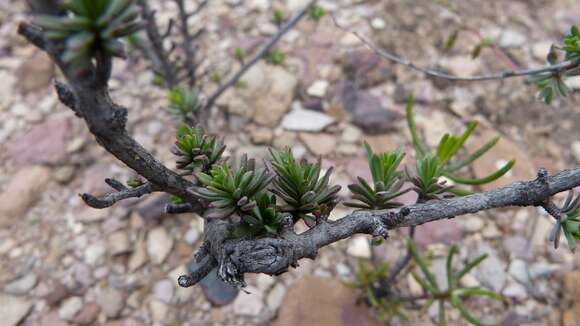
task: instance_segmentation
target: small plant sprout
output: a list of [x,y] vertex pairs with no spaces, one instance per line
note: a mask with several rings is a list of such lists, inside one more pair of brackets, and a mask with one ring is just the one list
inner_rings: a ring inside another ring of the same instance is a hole
[[168,98],[169,104],[168,109],[171,113],[173,115],[183,122],[187,122],[191,121],[196,113],[200,109],[201,105],[199,97],[199,92],[197,89],[184,86],[178,86],[168,91]]
[[556,250],[559,246],[561,235],[563,233],[570,251],[575,252],[575,240],[580,240],[580,194],[574,198],[574,191],[570,190],[561,208],[559,208],[560,213],[553,228],[549,239],[554,243],[554,247]]
[[175,147],[171,151],[180,158],[177,161],[177,168],[185,171],[189,174],[196,172],[208,172],[214,164],[220,161],[222,155],[226,148],[222,141],[214,136],[207,135],[202,127],[190,127],[184,124],[177,130]]
[[316,5],[312,6],[311,6],[308,12],[308,15],[310,19],[316,22],[317,22],[326,15],[326,12],[324,8],[320,6]]
[[457,195],[464,195],[469,193],[468,191],[434,184],[435,178],[445,177],[458,184],[478,186],[490,183],[498,179],[510,171],[516,160],[511,160],[504,164],[501,168],[485,177],[477,179],[466,178],[457,175],[457,172],[469,166],[496,145],[500,138],[495,137],[466,157],[462,159],[457,159],[456,157],[464,147],[466,142],[476,128],[478,123],[474,121],[469,123],[465,132],[460,135],[445,134],[441,139],[434,153],[429,153],[424,140],[417,132],[413,111],[414,101],[413,96],[408,99],[406,110],[408,127],[411,135],[413,145],[417,155],[417,176],[409,176],[417,188],[421,191],[428,197],[441,194],[443,192],[448,191]]

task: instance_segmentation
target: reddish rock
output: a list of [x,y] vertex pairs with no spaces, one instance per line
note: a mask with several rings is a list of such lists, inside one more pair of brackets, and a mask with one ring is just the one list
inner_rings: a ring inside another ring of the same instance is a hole
[[8,142],[7,149],[8,154],[15,164],[19,165],[50,164],[55,164],[63,161],[66,157],[66,145],[68,140],[71,136],[71,128],[69,119],[65,118],[51,118],[44,122],[33,126],[30,130],[17,136]]
[[281,326],[333,325],[334,326],[360,325],[358,326],[371,325],[380,325],[372,316],[371,310],[367,307],[356,303],[358,295],[356,290],[350,289],[344,286],[340,281],[328,278],[322,278],[309,276],[305,276],[292,286],[287,293],[281,306],[279,316],[274,325]]
[[65,299],[70,295],[69,291],[65,285],[64,285],[60,282],[55,280],[52,284],[52,291],[46,296],[44,298],[47,302],[48,305],[54,307],[58,305]]
[[54,65],[46,54],[42,51],[36,50],[26,59],[16,71],[17,81],[16,85],[21,93],[25,94],[38,91],[49,86],[54,75]]
[[458,222],[454,219],[449,219],[445,220],[440,220],[424,224],[417,227],[415,237],[417,245],[425,247],[430,244],[439,243],[443,243],[450,244],[458,242],[462,239],[462,233]]
[[99,305],[93,302],[94,303],[89,303],[84,305],[84,306],[76,316],[74,319],[74,322],[81,325],[89,325],[93,323],[97,318],[99,314],[101,309],[100,309]]

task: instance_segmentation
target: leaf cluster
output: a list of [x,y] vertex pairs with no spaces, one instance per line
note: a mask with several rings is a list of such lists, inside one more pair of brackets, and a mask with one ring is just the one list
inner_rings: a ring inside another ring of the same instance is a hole
[[281,206],[281,210],[292,214],[295,221],[301,219],[310,224],[316,219],[322,218],[326,218],[337,202],[337,194],[341,188],[339,185],[329,186],[329,181],[333,168],[329,169],[321,176],[321,165],[320,161],[314,164],[303,160],[299,162],[294,158],[290,149],[280,151],[271,150],[272,164],[276,177],[273,183],[273,187],[270,191],[275,194],[283,200],[285,205]]
[[169,104],[168,109],[174,116],[178,118],[182,121],[188,121],[200,109],[201,105],[199,94],[199,90],[196,88],[191,88],[183,86],[178,86],[168,91],[168,100]]
[[34,23],[43,29],[47,38],[51,40],[64,42],[64,51],[62,55],[62,60],[69,65],[76,73],[81,74],[90,68],[92,58],[99,53],[117,57],[124,57],[124,47],[119,39],[131,35],[143,27],[143,23],[138,20],[140,11],[134,4],[134,0],[70,0],[62,2],[62,5],[66,12],[63,16],[45,15],[37,15],[34,19]]
[[348,202],[344,205],[351,207],[367,209],[389,209],[403,205],[392,200],[406,192],[401,190],[405,180],[404,175],[398,168],[406,154],[400,149],[395,151],[378,154],[374,153],[369,144],[365,143],[369,168],[373,179],[372,186],[363,178],[357,177],[357,183],[349,185],[349,189],[353,194],[353,198],[358,202]]
[[248,160],[246,155],[243,155],[240,166],[235,172],[225,161],[218,165],[214,165],[209,174],[201,172],[195,173],[195,177],[203,187],[198,187],[192,191],[198,196],[208,201],[210,209],[205,214],[205,218],[226,218],[233,214],[240,216],[251,214],[254,209],[258,206],[255,198],[257,194],[265,189],[272,180],[274,176],[264,169],[256,169],[254,159]]
[[177,161],[177,168],[192,173],[199,171],[209,171],[214,164],[220,161],[226,148],[223,141],[214,136],[207,135],[202,127],[191,127],[184,124],[177,130],[175,146],[172,150],[173,154],[179,157]]

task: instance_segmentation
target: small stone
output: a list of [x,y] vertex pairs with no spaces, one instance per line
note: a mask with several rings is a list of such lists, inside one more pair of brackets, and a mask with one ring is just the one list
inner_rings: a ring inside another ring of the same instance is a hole
[[2,294],[0,294],[0,315],[2,319],[2,324],[8,326],[15,326],[19,324],[29,313],[33,307],[33,303],[21,298]]
[[503,291],[501,292],[504,297],[513,298],[517,300],[522,301],[527,299],[527,289],[522,285],[518,283],[514,283],[505,287]]
[[168,279],[164,279],[156,283],[153,288],[152,294],[154,298],[165,303],[169,304],[174,296],[175,290],[174,282]]
[[258,274],[257,278],[256,279],[256,285],[260,291],[265,292],[276,282],[275,278],[269,275],[265,274]]
[[159,264],[163,263],[169,254],[173,246],[174,240],[167,232],[164,227],[158,227],[150,231],[149,231],[147,239],[147,251],[151,260],[155,264]]
[[74,323],[82,325],[89,325],[93,324],[96,320],[101,310],[98,304],[91,302],[92,303],[85,304],[82,308],[78,313],[74,319]]
[[294,131],[298,131],[317,132],[321,131],[335,122],[334,118],[331,117],[323,113],[302,109],[294,109],[283,118],[282,124],[283,128],[287,130]]
[[499,41],[499,45],[502,47],[507,47],[505,48],[514,47],[519,47],[525,44],[527,40],[526,36],[523,34],[513,30],[505,30],[501,35]]
[[451,244],[460,241],[462,238],[462,234],[457,219],[449,219],[445,220],[439,220],[421,225],[416,228],[416,239],[418,245],[425,247],[430,244],[441,243]]
[[423,294],[423,288],[412,275],[410,272],[408,275],[407,273],[407,281],[409,289],[409,291],[412,296],[419,296]]
[[25,59],[15,73],[18,78],[16,86],[18,87],[21,93],[26,94],[36,92],[49,86],[54,74],[54,65],[51,60],[43,51],[35,50],[29,57]]
[[147,252],[145,242],[141,241],[136,244],[136,245],[133,252],[130,257],[128,262],[128,266],[129,270],[133,272],[135,271],[145,264],[148,260]]
[[72,321],[77,314],[81,309],[83,307],[83,303],[81,298],[76,296],[68,299],[63,302],[58,312],[61,319],[69,321]]
[[365,236],[360,235],[356,235],[349,240],[349,244],[347,250],[347,254],[352,256],[361,258],[370,259],[372,254],[371,248],[369,242]]
[[18,171],[4,188],[0,195],[0,228],[9,227],[16,223],[20,219],[24,216],[27,211],[40,199],[50,179],[50,169],[38,166],[25,168]]
[[6,285],[5,289],[4,287],[5,292],[12,294],[21,295],[25,294],[29,292],[37,285],[38,279],[36,275],[30,272],[29,274]]
[[200,236],[200,234],[197,228],[193,228],[192,226],[186,233],[184,237],[185,242],[190,245],[192,245],[196,243]]
[[166,304],[160,301],[156,300],[151,300],[149,303],[149,310],[150,310],[153,321],[158,322],[164,322],[166,319],[169,312],[169,306]]
[[495,239],[499,238],[503,235],[502,234],[498,228],[495,223],[491,222],[483,229],[482,234],[485,239]]
[[336,272],[337,275],[342,278],[346,278],[350,276],[351,275],[351,271],[349,267],[346,265],[342,263],[338,263],[340,264],[336,264],[335,268]]
[[[206,277],[201,280],[200,285],[204,294],[206,299],[214,306],[222,306],[226,305],[230,303],[235,299],[238,294],[238,289],[232,285],[225,282],[218,277],[217,273],[217,269],[213,269]],[[199,268],[199,264],[192,260],[192,263],[188,265],[188,272],[194,272]]]
[[362,138],[363,134],[361,130],[355,126],[349,125],[346,128],[345,127],[341,136],[341,141],[347,143],[355,143],[359,142]]
[[47,294],[44,298],[47,302],[48,305],[53,307],[56,306],[69,296],[69,292],[66,286],[61,283],[61,282],[54,280],[52,283],[51,291]]
[[473,215],[469,215],[467,216],[461,217],[459,220],[461,229],[465,232],[470,233],[474,233],[479,231],[483,228],[485,223],[484,222],[480,217]]
[[82,263],[75,263],[72,268],[73,275],[75,280],[76,281],[81,284],[85,287],[90,287],[95,281],[93,277],[91,268],[86,264]]
[[471,257],[477,257],[487,252],[488,257],[484,260],[473,270],[476,278],[485,286],[498,293],[503,287],[506,281],[505,264],[499,258],[496,250],[486,243],[482,242],[476,242],[473,248],[470,248],[469,252]]
[[580,162],[580,141],[575,141],[572,145],[572,152],[577,162]]
[[114,256],[127,253],[132,250],[130,241],[128,233],[124,231],[118,231],[109,235],[107,243],[109,253]]
[[66,158],[66,144],[71,135],[70,121],[68,118],[54,117],[42,123],[34,125],[31,129],[17,136],[7,144],[7,152],[11,159],[17,164],[21,166],[50,163],[48,164],[54,164],[63,162]]
[[257,145],[269,145],[272,141],[273,137],[273,133],[271,129],[269,128],[255,127],[257,128],[251,128],[250,131],[250,138],[252,142],[253,143]]
[[534,58],[543,62],[545,62],[549,53],[551,47],[553,43],[549,41],[541,41],[543,42],[534,43],[532,46],[532,54]]
[[103,262],[105,254],[106,254],[106,249],[105,245],[101,242],[97,242],[88,246],[84,253],[85,261],[88,264],[92,266],[96,266]]
[[531,252],[528,247],[528,243],[527,239],[522,236],[518,235],[513,235],[503,239],[503,246],[506,251],[511,257],[518,258],[526,258],[530,256]]
[[479,281],[470,273],[468,273],[462,277],[460,281],[460,285],[464,287],[477,287],[481,285]]
[[74,167],[69,165],[68,165],[57,168],[53,173],[52,176],[54,180],[63,185],[65,185],[70,182],[73,178],[76,172]]
[[456,56],[446,60],[443,64],[446,68],[450,70],[452,74],[461,77],[470,77],[476,74],[479,70],[480,66],[478,61],[474,60],[469,56]]
[[279,308],[284,298],[285,292],[286,294],[286,289],[284,285],[282,283],[278,283],[268,294],[266,301],[267,305],[270,310],[275,311]]
[[241,292],[233,303],[233,310],[236,314],[246,316],[256,316],[260,313],[264,306],[262,293],[256,288],[249,286],[244,289],[248,292]]
[[328,81],[324,80],[316,80],[307,90],[307,94],[311,96],[320,98],[324,98],[327,92],[329,84]]
[[530,280],[528,268],[526,262],[522,260],[518,259],[515,259],[510,263],[508,271],[512,277],[522,284],[528,284]]
[[555,264],[550,264],[543,262],[538,262],[530,266],[529,270],[529,274],[532,279],[534,279],[542,277],[546,277],[552,274],[557,271],[561,268],[559,265]]
[[371,19],[371,25],[373,29],[377,30],[381,30],[385,28],[386,26],[384,19],[378,17]]
[[304,133],[300,133],[299,137],[304,143],[311,153],[317,156],[325,156],[333,152],[335,149],[337,141],[335,136],[331,134],[318,134]]
[[117,318],[120,314],[125,305],[125,296],[122,291],[117,289],[108,287],[108,288],[101,289],[97,295],[97,302],[101,308],[104,314],[109,318]]

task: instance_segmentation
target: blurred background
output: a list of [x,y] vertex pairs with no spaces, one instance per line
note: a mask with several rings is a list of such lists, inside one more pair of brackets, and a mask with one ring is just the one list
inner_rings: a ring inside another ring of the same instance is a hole
[[[343,285],[357,278],[361,262],[370,268],[385,263],[392,264],[405,253],[404,229],[393,232],[391,238],[380,246],[371,246],[369,237],[358,236],[321,249],[315,261],[303,260],[299,267],[281,276],[248,275],[246,291],[237,292],[210,278],[203,285],[185,289],[176,287],[177,276],[184,273],[192,253],[201,243],[203,221],[191,214],[164,215],[165,195],[154,194],[142,199],[126,200],[108,209],[96,210],[84,205],[78,193],[105,194],[110,190],[103,180],[108,176],[127,181],[132,172],[96,144],[83,122],[58,102],[51,81],[60,75],[47,57],[16,34],[18,22],[26,18],[24,1],[0,1],[0,291],[0,313],[3,325],[102,325],[377,325],[390,323],[377,320],[376,311],[365,305],[360,292]],[[537,89],[523,78],[475,83],[458,83],[429,77],[383,60],[353,35],[335,26],[332,17],[342,26],[360,32],[378,46],[422,64],[462,76],[543,65],[551,44],[560,41],[572,24],[580,24],[580,4],[574,0],[486,1],[365,1],[318,1],[327,13],[318,23],[305,18],[276,46],[283,60],[264,60],[254,66],[216,102],[206,129],[225,138],[228,156],[268,157],[268,147],[291,147],[296,156],[312,160],[322,156],[323,167],[336,167],[331,183],[342,185],[341,198],[350,197],[347,187],[358,176],[369,177],[363,140],[380,153],[402,147],[413,153],[405,120],[405,98],[414,93],[416,124],[432,148],[446,132],[461,133],[470,119],[481,123],[466,147],[476,148],[499,133],[503,140],[485,157],[473,164],[472,175],[480,178],[512,158],[518,162],[507,176],[479,190],[488,190],[514,181],[533,179],[539,166],[554,172],[580,163],[580,110],[577,93],[548,105],[536,99]],[[561,248],[555,251],[547,239],[553,220],[538,208],[495,210],[417,227],[416,243],[432,256],[432,269],[444,278],[445,253],[450,243],[459,245],[461,259],[487,252],[490,257],[470,274],[470,281],[503,294],[503,301],[475,301],[468,303],[480,315],[492,316],[503,325],[580,325],[580,256]],[[199,40],[203,68],[211,73],[202,83],[203,89],[216,89],[216,82],[239,68],[235,53],[239,47],[250,55],[278,29],[271,14],[277,9],[289,18],[308,2],[303,0],[213,0],[190,22],[192,30],[205,29]],[[129,59],[116,61],[111,86],[113,99],[129,109],[129,133],[168,166],[175,167],[175,158],[170,152],[178,122],[168,109],[167,90],[156,85],[156,76],[137,50],[129,48]],[[173,1],[151,0],[161,27],[178,14]],[[438,311],[408,311],[408,320],[391,321],[403,325],[429,325]],[[412,278],[404,277],[397,284],[412,293],[420,290]],[[457,313],[449,312],[449,325],[466,325]],[[339,218],[350,211],[339,205],[331,218]],[[484,46],[474,59],[473,55],[484,40],[493,40],[493,46]],[[578,76],[568,82],[571,89],[580,89]],[[453,46],[446,46],[453,34],[457,35]],[[408,153],[407,164],[415,159]]]

